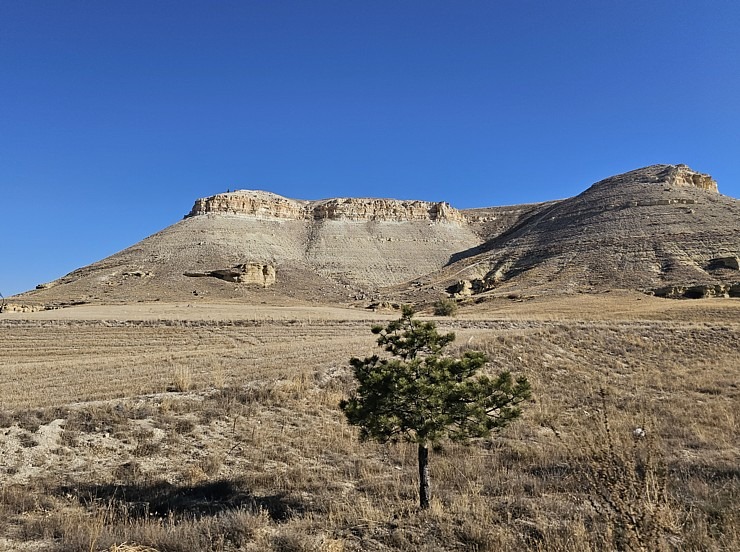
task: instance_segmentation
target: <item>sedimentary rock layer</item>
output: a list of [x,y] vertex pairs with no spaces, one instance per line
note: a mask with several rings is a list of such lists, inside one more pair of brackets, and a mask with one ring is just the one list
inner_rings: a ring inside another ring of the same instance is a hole
[[267,192],[248,190],[237,191],[218,194],[197,200],[188,216],[195,216],[209,214],[222,214],[243,215],[266,219],[307,220],[341,220],[361,222],[368,221],[401,222],[420,221],[465,223],[465,216],[445,202],[407,201],[391,199],[357,198],[337,198],[315,201],[307,201],[291,199]]

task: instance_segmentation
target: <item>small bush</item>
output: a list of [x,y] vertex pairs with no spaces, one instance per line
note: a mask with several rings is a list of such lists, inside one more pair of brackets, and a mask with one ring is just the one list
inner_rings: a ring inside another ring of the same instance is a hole
[[457,313],[458,307],[457,303],[452,299],[440,299],[434,303],[434,314],[438,316],[453,316]]
[[38,446],[38,442],[30,433],[24,432],[19,435],[19,441],[21,446],[25,448],[30,448]]
[[196,426],[195,421],[185,418],[187,419],[178,419],[174,424],[174,429],[176,433],[181,434],[188,434],[193,432]]

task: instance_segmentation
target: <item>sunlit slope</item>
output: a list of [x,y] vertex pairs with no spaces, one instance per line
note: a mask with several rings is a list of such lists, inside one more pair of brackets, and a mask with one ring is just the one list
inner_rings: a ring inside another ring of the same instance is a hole
[[[710,283],[740,280],[739,270],[717,260],[740,255],[740,200],[719,194],[707,175],[700,175],[683,166],[656,165],[606,179],[595,184],[577,196],[566,200],[533,206],[505,231],[488,239],[484,244],[428,278],[425,283],[450,284],[463,279],[477,280],[478,290],[537,290],[549,292],[622,288],[641,289],[670,284]],[[485,210],[477,210],[477,218],[485,218]]]

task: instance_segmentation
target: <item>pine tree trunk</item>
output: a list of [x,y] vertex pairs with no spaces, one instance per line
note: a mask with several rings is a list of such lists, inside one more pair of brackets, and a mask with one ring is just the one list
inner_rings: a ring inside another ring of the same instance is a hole
[[419,488],[420,508],[425,509],[429,508],[430,494],[430,486],[428,462],[428,449],[426,444],[418,444]]

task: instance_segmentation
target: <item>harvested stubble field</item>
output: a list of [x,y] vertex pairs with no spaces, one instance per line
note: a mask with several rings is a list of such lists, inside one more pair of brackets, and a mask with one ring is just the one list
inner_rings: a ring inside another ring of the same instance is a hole
[[[445,443],[431,455],[433,505],[427,512],[416,507],[416,447],[360,443],[337,407],[352,385],[347,359],[377,353],[369,326],[395,315],[316,308],[293,312],[265,310],[241,319],[225,305],[219,320],[216,306],[185,316],[173,316],[174,309],[130,310],[125,318],[72,310],[0,318],[0,549],[15,550],[246,550],[563,550],[588,551],[621,549],[740,550],[740,430],[736,413],[740,404],[740,301],[676,302],[621,297],[539,307],[532,302],[503,302],[492,317],[473,305],[454,319],[439,319],[440,327],[457,332],[456,348],[480,348],[491,356],[490,370],[507,369],[528,375],[535,393],[521,420],[500,433],[467,448]],[[632,436],[638,426],[647,432],[643,439]]]

